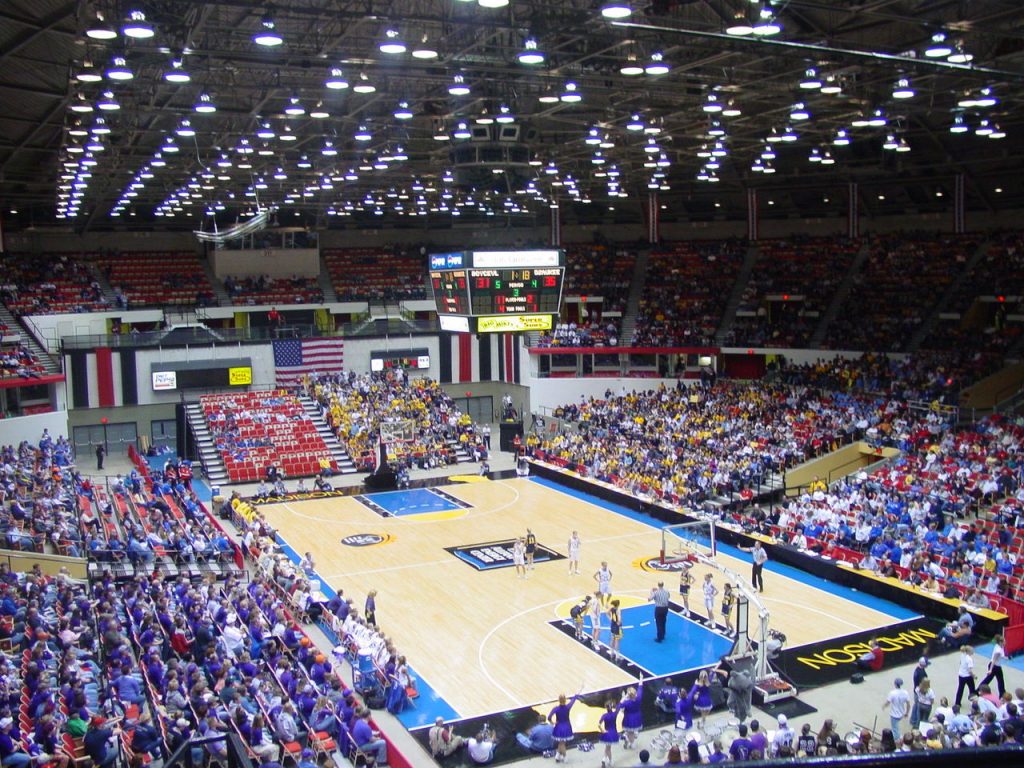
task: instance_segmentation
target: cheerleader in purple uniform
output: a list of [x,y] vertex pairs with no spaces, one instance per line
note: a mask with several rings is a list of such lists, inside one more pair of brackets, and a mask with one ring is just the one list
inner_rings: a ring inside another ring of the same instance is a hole
[[694,692],[693,689],[686,693],[680,692],[675,704],[677,727],[680,720],[685,721],[685,729],[692,729],[693,721],[693,698]]
[[700,730],[704,730],[707,716],[712,708],[712,703],[709,674],[707,670],[702,670],[699,675],[691,690],[691,696],[693,700],[693,707],[700,716]]
[[631,688],[626,692],[626,696],[623,700],[621,706],[623,713],[622,725],[625,749],[634,749],[639,731],[643,728],[642,709],[642,690],[643,678],[640,682],[636,688]]
[[556,743],[556,762],[565,762],[567,743],[572,740],[574,735],[571,723],[570,712],[573,705],[577,700],[578,693],[567,702],[565,694],[560,694],[557,705],[551,711],[548,716],[548,721],[553,724],[552,736]]
[[619,709],[613,700],[609,700],[606,704],[606,712],[599,718],[598,728],[601,734],[599,739],[605,746],[605,753],[601,763],[602,768],[610,768],[612,761],[612,745],[619,741],[619,735],[617,731],[617,721]]

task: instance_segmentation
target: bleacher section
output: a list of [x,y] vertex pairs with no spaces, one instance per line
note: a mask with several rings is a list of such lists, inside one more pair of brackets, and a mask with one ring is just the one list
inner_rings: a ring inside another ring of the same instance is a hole
[[632,341],[632,346],[695,346],[710,343],[721,321],[725,306],[743,261],[747,244],[736,240],[721,241],[685,241],[665,243],[651,253],[647,274]]
[[563,293],[567,296],[603,297],[604,301],[600,307],[601,313],[624,312],[636,261],[636,254],[627,248],[613,244],[595,244],[591,245],[575,245],[566,247],[566,269]]
[[231,298],[233,304],[237,306],[252,305],[279,305],[321,303],[324,298],[316,277],[271,278],[266,276],[242,279],[231,277],[227,278],[224,283],[225,290]]
[[981,242],[981,236],[976,234],[956,235],[907,235],[875,236],[871,242],[868,260],[827,333],[827,347],[837,349],[858,349],[882,351],[896,351],[903,350],[944,292],[959,276],[965,264]]
[[119,303],[123,301],[122,308],[135,308],[147,306],[174,306],[204,304],[212,302],[213,294],[198,256],[194,252],[132,252],[100,257],[97,261],[117,295]]
[[321,460],[326,460],[332,472],[339,470],[339,464],[318,430],[317,425],[299,398],[283,391],[258,391],[245,393],[202,396],[199,402],[215,446],[224,463],[228,478],[233,482],[253,482],[263,479],[269,466],[279,467],[287,477],[316,475],[322,471]]
[[425,298],[426,261],[424,256],[414,250],[398,251],[382,247],[326,249],[321,252],[339,301],[360,301],[421,299]]
[[68,254],[41,256],[12,253],[0,258],[0,268],[3,272],[3,277],[0,281],[0,297],[14,315],[68,313],[102,311],[109,307],[100,287],[90,270],[85,256],[78,254]]
[[737,343],[754,346],[799,348],[805,347],[860,247],[860,242],[843,237],[823,237],[819,238],[791,238],[758,242],[758,257],[749,281],[745,288],[732,330]]

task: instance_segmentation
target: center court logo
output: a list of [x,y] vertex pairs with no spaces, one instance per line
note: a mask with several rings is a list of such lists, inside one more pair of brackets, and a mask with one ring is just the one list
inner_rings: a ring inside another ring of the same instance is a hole
[[391,534],[364,533],[359,533],[347,536],[341,539],[341,544],[353,547],[365,547],[378,545],[391,542],[394,538]]
[[[514,566],[512,551],[515,539],[502,540],[454,547],[445,547],[446,551],[478,570],[489,570]],[[534,562],[539,563],[563,559],[564,556],[553,550],[538,543],[535,552]]]

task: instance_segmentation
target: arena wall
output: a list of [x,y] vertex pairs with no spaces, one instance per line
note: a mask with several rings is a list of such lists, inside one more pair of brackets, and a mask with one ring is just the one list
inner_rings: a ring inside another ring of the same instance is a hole
[[0,419],[0,445],[11,445],[16,446],[24,440],[28,440],[33,444],[37,442],[44,429],[48,429],[50,434],[55,438],[61,436],[70,437],[68,412],[64,410],[58,410],[53,412],[23,416],[7,419]]

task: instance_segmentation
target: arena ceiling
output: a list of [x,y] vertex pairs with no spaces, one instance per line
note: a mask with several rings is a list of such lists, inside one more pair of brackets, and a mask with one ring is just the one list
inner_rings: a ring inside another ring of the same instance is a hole
[[[559,205],[565,222],[604,223],[641,220],[649,190],[656,188],[664,219],[744,218],[746,189],[761,189],[762,216],[843,216],[849,182],[859,181],[861,208],[867,215],[950,210],[956,174],[964,174],[968,209],[1024,208],[1024,87],[1024,4],[1015,0],[638,0],[617,20],[602,15],[603,0],[303,0],[200,2],[177,0],[5,0],[0,6],[0,199],[7,228],[56,223],[82,230],[136,225],[191,229],[234,220],[259,206],[277,206],[281,224],[435,226],[484,220],[503,226],[547,221],[549,206]],[[136,36],[151,26],[152,37],[126,36],[122,30],[135,11]],[[260,31],[279,34],[279,46],[254,42]],[[519,61],[527,47],[544,55],[541,64]],[[927,55],[943,35],[951,54]],[[88,36],[104,26],[114,35],[102,40]],[[404,44],[405,52],[383,52],[387,43]],[[110,78],[120,63],[131,79]]]

